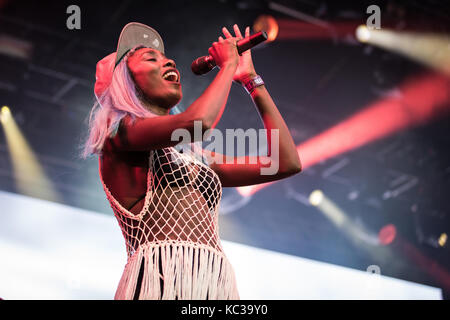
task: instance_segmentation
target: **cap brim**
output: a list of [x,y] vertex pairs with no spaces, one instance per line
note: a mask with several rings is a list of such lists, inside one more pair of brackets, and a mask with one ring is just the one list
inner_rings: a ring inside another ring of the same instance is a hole
[[159,51],[164,54],[164,46],[163,41],[161,37],[156,30],[146,25],[139,23],[135,22],[131,22],[126,25],[122,30],[120,35],[116,52],[117,52],[116,57],[115,65],[117,65],[127,52],[136,46],[141,45],[147,47],[152,48]]

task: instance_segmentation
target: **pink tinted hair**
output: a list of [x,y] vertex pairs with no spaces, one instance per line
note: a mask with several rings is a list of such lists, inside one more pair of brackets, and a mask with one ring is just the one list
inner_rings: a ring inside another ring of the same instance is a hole
[[81,157],[85,159],[89,156],[96,154],[100,155],[104,144],[107,137],[114,137],[119,127],[120,121],[127,115],[131,115],[132,121],[136,121],[136,117],[143,118],[154,117],[158,116],[145,108],[138,97],[139,93],[133,80],[127,64],[128,57],[132,55],[137,50],[143,47],[139,46],[132,49],[120,62],[115,68],[110,85],[97,99],[89,115],[89,127],[87,139],[82,147]]

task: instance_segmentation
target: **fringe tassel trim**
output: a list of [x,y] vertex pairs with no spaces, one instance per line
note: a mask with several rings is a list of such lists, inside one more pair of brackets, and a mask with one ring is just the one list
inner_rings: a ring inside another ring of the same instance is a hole
[[[175,241],[177,242],[164,241],[147,243],[140,246],[134,254],[129,258],[115,295],[115,299],[120,300],[133,299],[137,285],[141,263],[145,263],[139,296],[143,300],[206,300],[239,300],[234,271],[225,254],[209,246],[188,242]],[[163,292],[161,292],[160,279],[163,279]],[[162,266],[162,274],[160,274],[160,262]]]

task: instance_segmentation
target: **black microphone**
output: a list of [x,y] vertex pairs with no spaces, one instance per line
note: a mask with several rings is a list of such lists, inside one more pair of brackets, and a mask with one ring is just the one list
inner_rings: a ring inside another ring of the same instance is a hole
[[[239,55],[243,52],[253,47],[266,40],[267,40],[267,34],[265,31],[261,31],[255,34],[254,34],[247,38],[242,39],[237,42],[237,48]],[[191,65],[192,72],[197,75],[201,75],[206,73],[212,70],[216,65],[214,59],[209,55],[205,56],[195,59]]]

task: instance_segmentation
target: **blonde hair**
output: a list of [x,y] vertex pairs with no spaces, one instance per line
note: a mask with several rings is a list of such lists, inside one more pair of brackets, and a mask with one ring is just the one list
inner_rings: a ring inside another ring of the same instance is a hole
[[[88,136],[82,148],[81,157],[85,159],[90,156],[96,154],[101,155],[106,138],[115,136],[119,127],[121,121],[126,115],[130,115],[133,123],[137,118],[145,118],[159,116],[144,107],[140,99],[141,94],[139,89],[132,78],[131,72],[127,65],[128,58],[137,50],[144,46],[137,46],[128,52],[126,56],[121,60],[114,70],[111,83],[107,89],[97,99],[88,117]],[[180,111],[177,107],[173,107],[170,114],[179,113]]]

